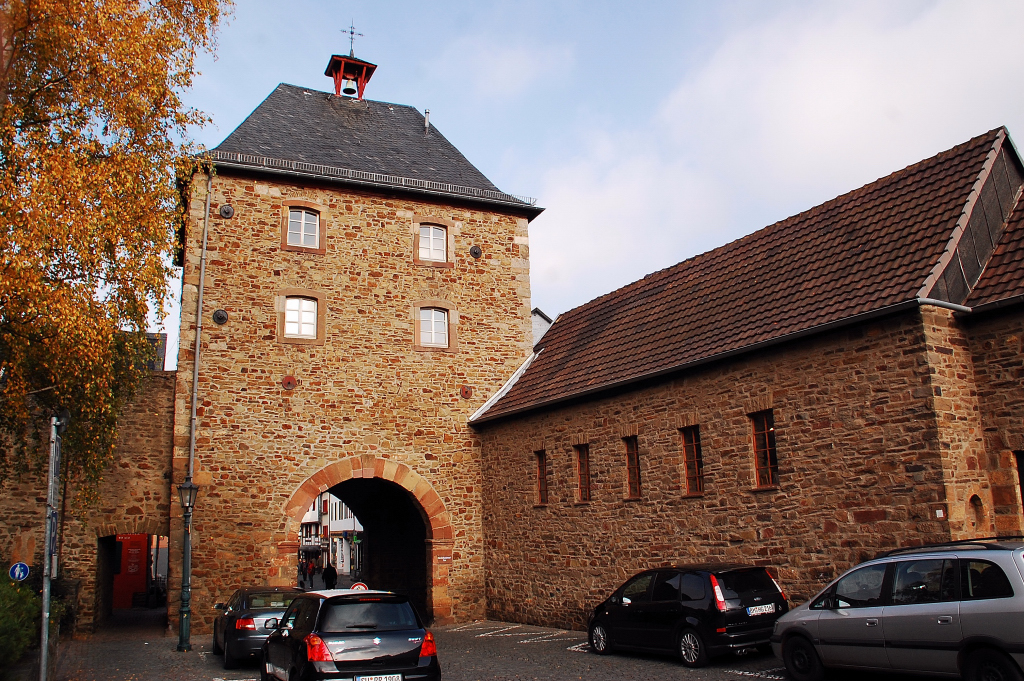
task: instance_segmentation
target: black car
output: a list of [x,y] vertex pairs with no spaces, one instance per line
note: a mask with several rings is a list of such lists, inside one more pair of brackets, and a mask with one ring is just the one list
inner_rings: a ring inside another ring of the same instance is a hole
[[242,588],[236,591],[226,604],[218,603],[214,607],[222,612],[214,619],[212,649],[215,654],[223,654],[224,669],[234,668],[239,661],[259,653],[262,645],[273,629],[266,626],[267,619],[278,620],[300,590],[288,587],[257,586]]
[[340,589],[310,592],[297,596],[263,646],[262,680],[307,681],[326,679],[359,679],[363,681],[440,681],[441,676],[434,637],[425,628],[407,597],[389,592]]
[[674,652],[687,667],[700,667],[715,655],[752,647],[766,653],[771,651],[770,639],[775,621],[788,610],[785,594],[765,568],[734,564],[684,566],[647,570],[631,578],[596,608],[590,616],[588,626],[590,645],[595,653],[606,654],[615,649]]

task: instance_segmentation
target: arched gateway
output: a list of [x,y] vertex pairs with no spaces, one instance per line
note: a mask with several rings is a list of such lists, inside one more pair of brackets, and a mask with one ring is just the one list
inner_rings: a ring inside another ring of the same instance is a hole
[[[442,500],[428,481],[406,465],[393,460],[368,455],[345,458],[329,465],[313,474],[295,491],[284,505],[282,511],[286,518],[286,540],[278,544],[278,564],[282,569],[280,575],[272,581],[284,584],[291,584],[291,572],[289,568],[293,563],[299,544],[300,519],[315,499],[324,491],[337,488],[359,495],[360,489],[365,493],[367,488],[354,481],[378,481],[378,489],[408,494],[409,507],[422,516],[425,547],[423,554],[413,550],[409,555],[411,559],[423,558],[425,565],[423,584],[425,591],[421,606],[426,616],[439,625],[452,621],[451,600],[448,590],[449,569],[452,559],[453,533],[449,515]],[[418,572],[417,566],[410,566],[413,573]]]

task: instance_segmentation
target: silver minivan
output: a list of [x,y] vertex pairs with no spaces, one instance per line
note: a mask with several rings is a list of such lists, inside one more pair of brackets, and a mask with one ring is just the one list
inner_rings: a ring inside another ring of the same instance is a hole
[[1024,681],[1021,668],[1024,663],[1024,543],[1018,537],[973,540],[895,550],[846,572],[808,602],[794,608],[776,622],[772,638],[773,652],[783,660],[789,674],[795,681],[816,681],[824,677],[825,667],[854,668],[865,670],[920,673],[952,677],[961,676],[968,681]]

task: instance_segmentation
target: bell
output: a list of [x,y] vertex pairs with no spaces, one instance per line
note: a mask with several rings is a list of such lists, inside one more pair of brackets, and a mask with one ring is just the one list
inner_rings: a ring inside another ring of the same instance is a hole
[[356,94],[357,90],[355,81],[349,79],[344,82],[344,85],[342,91],[343,94],[351,96]]

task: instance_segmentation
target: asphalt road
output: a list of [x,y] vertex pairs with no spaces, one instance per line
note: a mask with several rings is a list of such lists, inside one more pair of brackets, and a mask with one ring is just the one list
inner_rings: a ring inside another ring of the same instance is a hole
[[[751,654],[718,658],[706,667],[694,670],[683,667],[676,659],[666,656],[631,654],[596,655],[588,651],[584,632],[570,631],[490,621],[431,628],[436,637],[444,681],[575,681],[621,681],[627,679],[646,681],[777,679],[787,679],[780,661],[770,655]],[[56,681],[255,681],[260,675],[255,661],[236,670],[223,670],[221,657],[210,654],[209,636],[194,636],[192,652],[176,653],[177,635],[154,622],[139,619],[108,628],[91,637],[62,644]],[[911,677],[871,675],[872,681],[910,681]],[[842,681],[865,678],[863,674],[849,673],[829,677]]]

